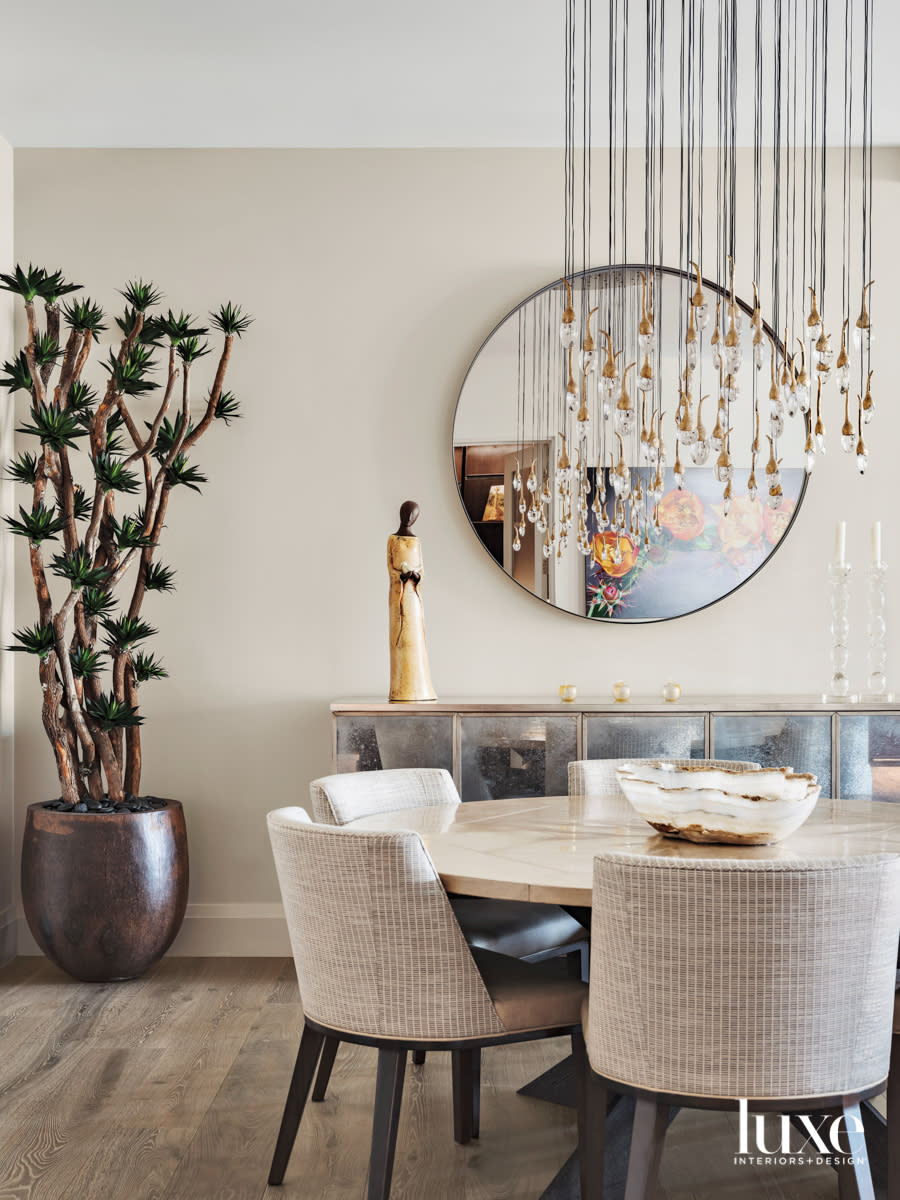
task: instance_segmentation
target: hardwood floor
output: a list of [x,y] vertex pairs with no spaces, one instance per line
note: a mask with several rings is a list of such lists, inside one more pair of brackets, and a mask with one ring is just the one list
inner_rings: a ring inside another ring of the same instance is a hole
[[[77,984],[41,958],[22,958],[0,970],[0,1200],[353,1200],[362,1200],[365,1184],[375,1076],[375,1050],[344,1045],[339,1050],[326,1102],[307,1107],[283,1188],[268,1188],[265,1181],[299,1038],[298,996],[292,961],[281,959],[165,959],[140,981],[111,985]],[[408,1066],[394,1176],[392,1200],[535,1200],[576,1145],[574,1111],[515,1095],[516,1089],[559,1059],[568,1047],[560,1040],[483,1051],[481,1139],[462,1148],[453,1142],[449,1054],[430,1054],[424,1067]],[[732,1114],[682,1112],[670,1130],[662,1162],[660,1200],[826,1200],[839,1194],[836,1177],[829,1167],[750,1168],[732,1166],[738,1126]]]

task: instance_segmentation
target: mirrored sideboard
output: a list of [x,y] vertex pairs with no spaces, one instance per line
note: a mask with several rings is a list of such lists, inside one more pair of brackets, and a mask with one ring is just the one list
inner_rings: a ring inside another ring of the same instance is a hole
[[710,757],[743,759],[815,773],[825,795],[900,801],[900,704],[853,705],[842,708],[793,697],[731,697],[709,696],[669,703],[638,698],[624,703],[459,700],[412,704],[352,700],[333,703],[333,766],[336,773],[408,767],[442,767],[450,771],[464,801],[566,793],[568,761],[581,758],[662,757]]

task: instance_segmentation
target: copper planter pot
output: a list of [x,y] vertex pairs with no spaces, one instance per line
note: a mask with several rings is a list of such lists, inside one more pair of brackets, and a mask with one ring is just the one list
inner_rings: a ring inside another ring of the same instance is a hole
[[137,978],[167,951],[182,924],[188,896],[188,853],[183,809],[179,802],[169,800],[166,808],[143,813],[83,814],[44,809],[40,803],[28,807],[22,855],[22,887],[24,910],[31,933],[46,956],[70,975],[83,981],[110,981]]

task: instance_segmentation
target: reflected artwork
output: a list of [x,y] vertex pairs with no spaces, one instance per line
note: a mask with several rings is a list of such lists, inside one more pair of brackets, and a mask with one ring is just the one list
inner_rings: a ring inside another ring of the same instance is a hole
[[[588,524],[592,550],[585,560],[585,614],[588,618],[644,621],[666,619],[707,606],[745,582],[769,556],[790,524],[802,490],[805,473],[802,468],[788,468],[781,471],[784,499],[780,508],[773,509],[746,494],[746,471],[735,471],[734,494],[727,515],[724,511],[721,487],[708,469],[685,469],[683,488],[677,488],[672,471],[665,474],[665,491],[659,503],[659,533],[649,545],[629,532],[603,529],[598,515],[590,510]],[[596,487],[596,470],[589,471],[592,490]],[[607,471],[606,488],[611,492]]]

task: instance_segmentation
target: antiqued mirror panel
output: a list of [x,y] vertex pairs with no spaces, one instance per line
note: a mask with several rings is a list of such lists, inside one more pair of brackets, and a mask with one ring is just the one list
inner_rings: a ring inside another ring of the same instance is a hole
[[501,715],[481,716],[464,714],[461,719],[461,798],[465,801],[566,794],[568,763],[577,757],[577,715]]
[[336,771],[347,772],[402,768],[443,768],[453,773],[453,719],[451,714],[379,715],[340,715],[336,720]]
[[712,719],[712,757],[757,762],[762,766],[790,767],[797,772],[808,772],[815,775],[821,787],[821,796],[833,795],[832,763],[831,714],[758,714],[714,715]]
[[840,714],[839,721],[840,796],[845,797],[870,798],[874,800],[895,802],[900,801],[900,713],[880,713]]
[[705,754],[705,719],[703,714],[685,714],[666,716],[624,714],[612,716],[590,716],[585,719],[585,759],[649,758],[703,758]]

